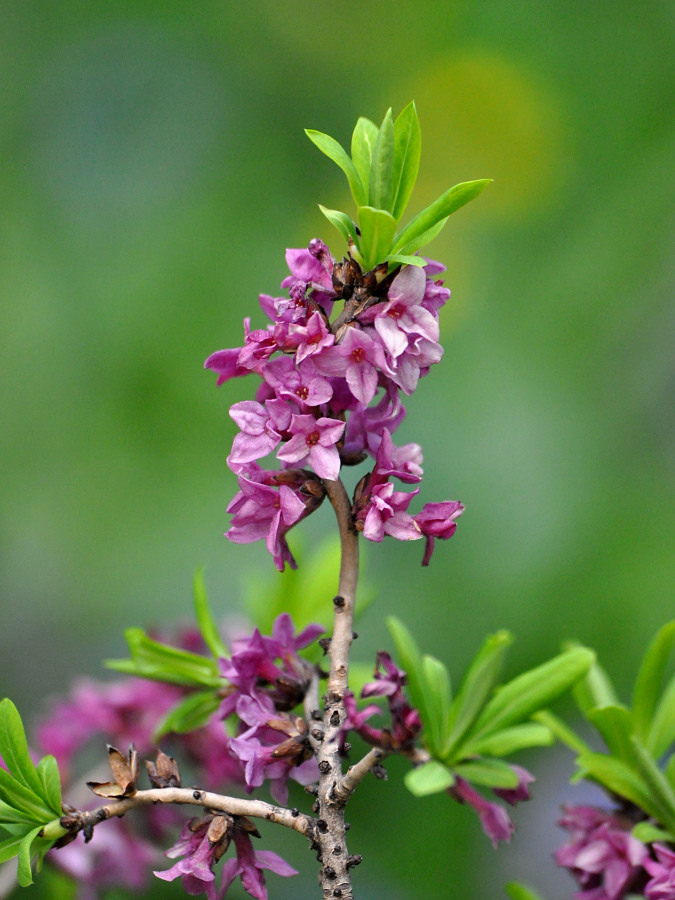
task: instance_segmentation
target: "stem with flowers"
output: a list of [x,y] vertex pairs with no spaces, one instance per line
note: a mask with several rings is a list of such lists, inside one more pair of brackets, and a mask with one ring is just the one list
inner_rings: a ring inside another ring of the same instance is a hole
[[[187,894],[222,900],[236,877],[256,900],[267,899],[265,870],[287,878],[297,872],[274,852],[254,849],[252,838],[262,838],[254,821],[285,826],[305,837],[318,859],[321,896],[352,899],[352,871],[362,858],[347,851],[345,808],[367,774],[385,779],[384,759],[396,753],[411,763],[404,783],[414,798],[440,793],[472,809],[495,848],[515,831],[505,806],[529,799],[530,772],[509,760],[514,753],[561,740],[579,753],[580,775],[599,783],[623,804],[615,814],[573,807],[562,821],[574,838],[558,855],[593,900],[617,900],[630,889],[656,900],[675,900],[663,887],[675,867],[675,764],[659,765],[675,737],[675,681],[661,691],[661,677],[675,637],[675,626],[666,626],[646,655],[631,710],[620,704],[590,649],[576,645],[503,683],[501,673],[512,635],[502,630],[487,637],[453,692],[447,664],[421,651],[404,623],[388,616],[393,651],[378,652],[373,677],[357,691],[349,666],[358,596],[359,540],[424,541],[423,566],[429,565],[437,541],[452,538],[465,507],[457,499],[426,503],[418,513],[408,512],[422,481],[422,449],[416,442],[396,446],[393,438],[406,413],[404,402],[443,357],[438,316],[451,294],[437,277],[445,267],[419,253],[441,230],[451,214],[483,191],[488,180],[458,184],[402,225],[419,168],[421,141],[415,105],[410,103],[395,120],[389,110],[380,125],[360,117],[352,135],[350,154],[330,136],[311,130],[307,136],[346,173],[357,215],[320,207],[346,242],[345,256],[336,260],[321,239],[285,253],[290,273],[282,282],[283,296],[259,295],[267,326],[254,329],[246,318],[242,346],[212,352],[205,364],[222,384],[248,377],[255,382],[254,398],[234,402],[229,413],[239,429],[227,460],[239,487],[227,510],[233,516],[226,537],[234,543],[264,542],[279,572],[298,567],[286,536],[328,498],[336,517],[340,548],[337,594],[332,573],[315,601],[297,580],[276,607],[270,598],[247,631],[223,631],[212,612],[200,573],[194,580],[196,630],[150,635],[135,627],[126,632],[130,658],[107,663],[124,678],[110,684],[82,683],[40,724],[35,746],[46,755],[36,764],[17,711],[9,699],[0,702],[0,864],[17,857],[17,881],[30,885],[44,860],[77,878],[90,896],[120,885],[141,892],[149,870],[162,880],[180,880]],[[86,783],[97,799],[93,808],[77,791],[79,749],[94,735],[107,738],[112,781]],[[610,753],[595,753],[548,708],[572,688],[588,721],[600,731]],[[299,783],[309,795],[289,806],[289,782]],[[352,490],[346,487],[350,467],[367,465]],[[139,786],[139,757],[145,757],[150,790]],[[510,885],[512,900],[534,900],[527,888]],[[184,822],[178,811],[196,806],[198,814]],[[137,811],[146,816],[141,830],[127,814]],[[315,622],[332,613],[332,632]],[[167,869],[156,854],[163,853],[177,862]],[[274,801],[249,796],[266,789]],[[197,786],[182,785],[186,769]],[[329,658],[325,673],[320,650]]]

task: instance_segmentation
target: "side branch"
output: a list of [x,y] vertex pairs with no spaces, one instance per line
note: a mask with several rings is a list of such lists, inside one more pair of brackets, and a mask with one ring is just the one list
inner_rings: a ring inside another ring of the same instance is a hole
[[120,816],[134,809],[156,804],[186,804],[238,816],[244,816],[261,819],[288,827],[304,835],[311,837],[315,829],[315,820],[297,811],[277,806],[260,800],[236,798],[205,791],[183,788],[155,788],[136,792],[133,796],[112,801],[94,810],[69,812],[61,818],[61,825],[70,831],[90,831],[96,825],[105,820]]
[[336,795],[339,801],[346,804],[349,799],[358,785],[370,771],[386,757],[387,753],[381,748],[377,747],[373,747],[361,760],[349,768],[336,789]]

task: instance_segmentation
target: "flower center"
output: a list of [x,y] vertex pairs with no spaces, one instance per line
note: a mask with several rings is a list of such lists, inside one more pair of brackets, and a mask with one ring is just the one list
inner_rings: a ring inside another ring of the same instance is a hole
[[306,444],[311,447],[315,445],[319,442],[320,435],[318,430],[316,430],[306,436]]
[[351,356],[354,362],[358,364],[363,362],[365,358],[366,354],[364,348],[358,347],[352,351]]
[[404,307],[398,306],[400,305],[395,305],[388,311],[387,315],[393,319],[397,319],[401,318],[404,313]]
[[308,388],[304,385],[300,385],[296,390],[296,394],[302,401],[307,400],[309,392]]

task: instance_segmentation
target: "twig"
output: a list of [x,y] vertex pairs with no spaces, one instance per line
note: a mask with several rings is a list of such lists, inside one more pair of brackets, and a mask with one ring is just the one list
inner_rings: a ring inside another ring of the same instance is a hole
[[358,785],[369,772],[386,757],[386,753],[382,748],[374,747],[358,762],[348,769],[336,791],[337,795],[341,802],[346,803]]

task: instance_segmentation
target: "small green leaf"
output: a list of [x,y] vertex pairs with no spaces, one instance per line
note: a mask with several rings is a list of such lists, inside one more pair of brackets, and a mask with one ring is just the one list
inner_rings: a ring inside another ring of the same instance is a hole
[[449,757],[455,747],[459,745],[482,711],[499,678],[507,648],[514,639],[509,632],[502,630],[486,639],[471,663],[451,707],[450,720],[451,731],[444,752],[444,757]]
[[33,883],[33,875],[31,867],[32,847],[34,841],[42,829],[42,826],[38,826],[25,835],[18,848],[18,859],[17,878],[18,882],[21,887],[26,887]]
[[386,623],[396,646],[398,661],[407,674],[408,688],[411,700],[414,707],[421,709],[425,706],[424,690],[425,685],[421,676],[422,670],[422,661],[418,646],[408,630],[397,617],[387,617]]
[[393,248],[394,253],[401,250],[414,239],[428,231],[439,222],[453,213],[479,195],[493,179],[483,179],[459,184],[451,188],[429,206],[416,215],[400,233],[397,238]]
[[379,130],[376,124],[364,117],[359,117],[351,139],[351,153],[353,162],[360,177],[365,196],[364,203],[368,204],[370,200],[369,193],[370,175],[373,153]]
[[319,208],[328,221],[338,230],[348,244],[351,241],[358,246],[358,238],[355,226],[351,218],[345,213],[338,210],[329,209],[319,204]]
[[217,693],[212,690],[191,693],[172,708],[161,721],[153,735],[154,740],[158,741],[167,734],[172,733],[182,734],[191,732],[203,726],[215,710],[220,706],[222,699]]
[[636,681],[633,696],[633,713],[637,735],[641,740],[645,741],[650,728],[651,720],[656,707],[665,668],[672,649],[675,638],[675,620],[661,628],[646,651]]
[[210,609],[203,576],[203,569],[198,569],[195,574],[193,581],[193,592],[195,614],[203,639],[215,658],[228,657],[229,653],[220,636]]
[[675,739],[675,677],[673,677],[665,689],[656,707],[653,718],[649,726],[648,736],[646,742],[646,747],[656,759],[666,752]]
[[452,772],[445,766],[436,760],[430,760],[422,765],[409,771],[404,778],[406,786],[411,793],[418,797],[426,796],[446,790],[455,783],[455,778]]
[[581,712],[587,717],[590,710],[599,707],[619,705],[619,701],[609,676],[600,664],[596,661],[591,668],[585,678],[579,681],[573,689],[573,696]]
[[360,247],[366,270],[370,270],[387,259],[392,243],[396,227],[396,223],[391,214],[383,209],[378,209],[368,206],[361,206],[358,212],[359,223],[361,232]]
[[14,809],[24,814],[24,821],[32,823],[44,823],[53,817],[53,812],[46,807],[41,797],[23,785],[0,766],[0,800]]
[[[379,129],[372,156],[369,184],[369,204],[374,207],[391,213],[393,207],[394,177],[394,156],[395,138],[393,117],[391,107],[387,112]],[[357,205],[365,205],[365,200]],[[394,219],[394,233],[396,221]]]
[[333,138],[326,134],[306,128],[305,132],[311,141],[327,156],[341,168],[347,178],[353,198],[358,206],[365,205],[366,201],[365,192],[357,170],[351,159],[342,146]]
[[16,707],[8,697],[0,701],[0,755],[3,759],[10,773],[23,785],[30,790],[39,795],[42,789],[42,785],[31,758],[21,718]]
[[62,797],[60,776],[56,759],[51,754],[42,758],[39,763],[37,769],[38,774],[43,787],[42,795],[52,811],[59,817],[62,815]]
[[634,826],[631,833],[636,839],[646,844],[652,843],[658,841],[671,843],[675,841],[675,836],[669,832],[659,828],[648,822],[643,821]]
[[516,882],[510,882],[505,885],[506,892],[511,899],[512,900],[542,900],[542,898],[532,890],[521,884]]
[[583,776],[597,782],[610,791],[630,801],[651,816],[660,821],[663,812],[657,804],[653,802],[650,789],[641,776],[625,763],[610,756],[598,753],[583,753],[577,759],[577,764],[583,771]]
[[397,252],[407,254],[415,253],[434,239],[442,230],[447,222],[449,217],[442,219],[432,227],[418,235],[417,237],[409,241],[403,247],[398,247],[398,241],[396,241]]
[[587,673],[595,658],[593,652],[583,647],[579,647],[567,651],[547,662],[522,674],[500,688],[481,713],[473,733],[473,739],[495,733],[529,718],[532,714],[549,705],[568,690]]
[[649,788],[652,802],[659,805],[662,812],[657,818],[661,824],[665,825],[670,830],[675,830],[675,792],[662,772],[647,751],[636,738],[632,739],[634,751],[635,767]]
[[605,706],[589,710],[586,717],[597,729],[603,738],[612,756],[621,759],[629,765],[633,765],[635,760],[634,749],[631,739],[633,732],[633,723],[630,711],[624,707],[618,706]]
[[411,265],[422,268],[427,265],[427,261],[421,257],[402,254],[394,254],[388,256],[387,259],[388,260],[390,272],[399,265]]
[[133,628],[124,631],[132,659],[106,661],[106,666],[115,670],[154,680],[191,687],[199,686],[218,687],[222,685],[222,680],[218,673],[216,660],[199,655],[152,640],[141,629]]
[[664,771],[664,775],[673,789],[675,790],[675,754],[672,754],[665,766]]
[[476,785],[492,788],[505,789],[512,789],[517,787],[519,780],[518,775],[509,764],[501,760],[487,758],[483,758],[478,760],[462,763],[452,766],[455,774]]
[[393,202],[392,213],[397,222],[401,219],[408,203],[418,175],[421,152],[421,133],[415,104],[413,100],[401,111],[394,124],[395,139],[394,144],[393,190]]
[[450,708],[452,699],[450,679],[448,671],[444,664],[437,659],[429,655],[424,655],[422,659],[422,674],[425,685],[425,695],[428,720],[425,720],[427,747],[433,756],[440,756],[444,744],[447,739]]
[[0,840],[0,865],[17,855],[20,846],[28,830],[21,832],[18,834],[7,837]]
[[533,714],[532,719],[546,726],[558,740],[574,751],[578,754],[592,752],[590,747],[571,729],[557,716],[548,710],[543,710]]
[[[0,801],[0,825],[9,824],[27,824],[26,814],[1,800]],[[33,820],[30,820],[32,825]]]
[[470,740],[461,747],[461,751],[468,755],[484,755],[500,757],[509,755],[519,750],[536,746],[549,746],[554,743],[555,738],[550,729],[544,725],[531,722],[512,727],[496,733],[474,743]]

